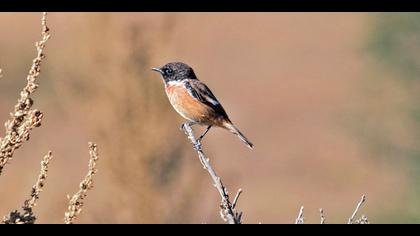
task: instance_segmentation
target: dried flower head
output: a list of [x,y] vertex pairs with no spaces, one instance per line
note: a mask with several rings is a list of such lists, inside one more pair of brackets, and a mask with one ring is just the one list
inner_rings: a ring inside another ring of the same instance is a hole
[[84,200],[87,196],[87,191],[93,188],[93,177],[97,171],[96,167],[96,163],[98,159],[97,145],[94,143],[89,143],[89,152],[90,156],[88,173],[84,179],[79,186],[79,191],[73,195],[70,199],[69,203],[68,210],[65,214],[64,222],[67,224],[73,224],[77,217],[80,213],[84,204]]
[[41,69],[41,63],[45,56],[43,52],[46,43],[50,37],[49,29],[46,24],[46,13],[43,13],[42,22],[42,34],[41,32],[42,39],[36,43],[37,53],[27,77],[27,84],[20,93],[20,97],[13,111],[10,115],[11,118],[5,122],[5,136],[0,139],[0,175],[4,167],[12,158],[15,150],[21,147],[22,144],[29,139],[30,131],[34,128],[40,126],[43,115],[39,110],[32,109],[33,101],[30,96],[34,93],[38,86],[35,82],[36,78],[39,76]]
[[23,213],[21,213],[17,210],[12,211],[8,216],[5,216],[2,222],[6,224],[31,224],[35,223],[36,219],[35,215],[33,213],[33,208],[36,204],[36,202],[39,198],[40,192],[42,192],[47,177],[48,167],[51,160],[53,156],[50,150],[47,155],[46,154],[41,162],[41,170],[38,178],[35,185],[32,188],[31,195],[30,199],[26,200],[23,207]]

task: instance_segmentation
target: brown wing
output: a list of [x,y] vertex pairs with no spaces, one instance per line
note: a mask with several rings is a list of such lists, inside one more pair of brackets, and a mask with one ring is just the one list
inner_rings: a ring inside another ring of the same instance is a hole
[[186,80],[185,82],[185,86],[190,95],[202,103],[212,108],[215,112],[217,114],[229,120],[228,116],[226,112],[220,103],[208,87],[202,82],[198,80]]

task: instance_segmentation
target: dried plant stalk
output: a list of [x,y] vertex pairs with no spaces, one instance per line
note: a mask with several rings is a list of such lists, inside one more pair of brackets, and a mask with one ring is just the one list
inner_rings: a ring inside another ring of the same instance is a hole
[[0,176],[4,167],[12,158],[15,150],[19,148],[23,143],[29,139],[30,131],[34,128],[40,126],[43,115],[39,110],[32,109],[33,101],[30,96],[35,92],[38,86],[35,82],[41,71],[41,63],[45,56],[43,52],[46,43],[50,37],[49,29],[46,24],[46,14],[44,11],[42,19],[42,34],[41,32],[42,39],[36,43],[37,55],[33,61],[32,65],[27,77],[27,84],[20,94],[19,102],[15,105],[14,112],[10,113],[11,118],[5,122],[5,137],[0,139]]
[[80,213],[84,204],[84,200],[87,196],[87,191],[93,188],[93,176],[97,173],[96,165],[98,158],[97,145],[94,143],[89,143],[89,155],[90,153],[89,169],[88,173],[82,182],[80,183],[78,192],[72,196],[69,202],[68,210],[65,214],[64,220],[65,224],[73,224],[77,217]]
[[[353,224],[353,220],[355,224],[369,224],[368,218],[364,215],[363,214],[361,218],[354,221],[354,219],[362,206],[366,199],[365,195],[363,195],[357,205],[353,213],[350,218],[349,218],[347,223],[349,224]],[[295,221],[296,224],[304,224],[304,216],[303,212],[304,208],[303,205],[300,209],[297,219]],[[325,224],[325,218],[324,211],[322,208],[319,210],[320,214],[320,224]]]
[[184,123],[182,127],[189,139],[194,146],[194,149],[197,151],[199,159],[203,166],[209,173],[213,181],[214,185],[217,189],[220,195],[222,200],[220,206],[221,209],[220,214],[223,220],[231,224],[241,224],[242,212],[237,213],[235,210],[236,205],[239,197],[242,192],[241,188],[237,194],[233,203],[230,202],[228,193],[226,188],[223,184],[220,177],[218,177],[216,173],[210,164],[203,151],[202,150],[200,142],[196,139],[194,135],[191,127],[189,123]]
[[50,162],[53,157],[51,152],[50,150],[46,156],[45,155],[41,163],[41,171],[36,183],[32,188],[31,197],[29,200],[25,201],[25,205],[24,207],[28,208],[32,208],[36,205],[36,201],[39,199],[39,195],[41,191],[42,191],[45,184],[45,181],[47,177],[48,167]]
[[[350,218],[348,220],[348,224],[352,224],[355,217],[363,204],[364,203],[366,199],[365,195],[364,194],[361,198],[354,211]],[[358,224],[360,224],[362,222],[364,223],[368,223],[368,221],[366,217],[365,216],[361,216],[363,217],[355,222]]]
[[16,210],[12,211],[9,215],[4,217],[2,223],[9,224],[31,224],[35,223],[36,219],[35,215],[33,213],[33,208],[36,204],[36,202],[39,198],[39,196],[43,189],[47,175],[49,164],[53,156],[50,150],[47,155],[46,154],[41,162],[41,170],[35,185],[32,188],[31,195],[30,199],[26,200],[22,208],[23,210],[23,214]]
[[298,216],[295,221],[295,224],[304,224],[304,208],[303,205],[300,209]]
[[320,212],[320,224],[325,224],[325,218],[324,211],[321,207]]

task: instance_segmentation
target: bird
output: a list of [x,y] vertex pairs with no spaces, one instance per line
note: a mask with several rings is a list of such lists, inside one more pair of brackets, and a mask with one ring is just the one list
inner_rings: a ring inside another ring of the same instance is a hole
[[173,107],[181,116],[187,120],[181,127],[185,124],[193,125],[197,124],[207,127],[203,134],[197,139],[199,143],[213,126],[224,128],[237,136],[248,148],[253,149],[254,145],[246,138],[232,122],[221,104],[207,85],[198,79],[193,69],[188,65],[182,62],[171,62],[161,67],[152,68],[153,71],[159,72],[164,83],[165,91],[170,102]]

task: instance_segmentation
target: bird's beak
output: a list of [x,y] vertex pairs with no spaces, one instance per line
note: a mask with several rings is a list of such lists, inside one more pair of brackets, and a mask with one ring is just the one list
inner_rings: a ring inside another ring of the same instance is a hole
[[162,69],[158,68],[152,68],[152,70],[160,73],[160,74],[164,74],[163,73]]

